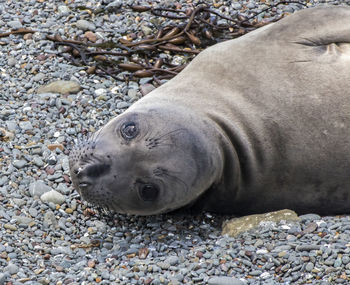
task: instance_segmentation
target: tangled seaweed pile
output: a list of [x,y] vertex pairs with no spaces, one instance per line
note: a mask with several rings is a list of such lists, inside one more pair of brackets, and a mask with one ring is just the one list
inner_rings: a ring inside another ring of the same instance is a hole
[[[277,14],[277,6],[284,4],[296,3],[303,7],[304,3],[282,1],[275,4],[269,4],[259,12],[253,12],[246,16],[238,12],[231,16],[227,16],[219,12],[216,8],[220,8],[222,4],[213,3],[214,9],[207,4],[200,4],[192,3],[185,8],[179,3],[174,3],[172,8],[154,6],[130,5],[130,9],[136,12],[147,12],[159,18],[164,18],[172,20],[162,26],[157,18],[153,19],[152,24],[153,28],[144,28],[142,32],[128,34],[123,36],[116,41],[105,41],[98,43],[93,42],[95,38],[81,37],[74,39],[64,39],[58,34],[52,36],[48,34],[47,39],[55,42],[55,46],[65,46],[60,54],[74,64],[86,67],[88,74],[101,72],[119,80],[129,80],[135,78],[152,77],[154,85],[161,85],[161,79],[170,79],[182,70],[186,64],[174,64],[159,56],[163,51],[187,54],[187,62],[203,49],[216,43],[238,37],[250,31],[280,19],[286,14]],[[112,9],[86,9],[92,14],[108,13]],[[268,18],[258,18],[258,16],[267,12],[271,13]],[[117,75],[124,71],[131,72],[123,75],[123,79]],[[78,7],[83,10],[87,7]],[[146,38],[137,39],[142,36]]]

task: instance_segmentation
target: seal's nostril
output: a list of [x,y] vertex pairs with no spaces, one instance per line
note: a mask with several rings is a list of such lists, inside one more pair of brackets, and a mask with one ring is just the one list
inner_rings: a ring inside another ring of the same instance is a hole
[[84,172],[88,177],[95,178],[108,174],[110,171],[111,166],[107,164],[93,164],[95,165],[90,165],[85,168],[87,169],[84,169]]

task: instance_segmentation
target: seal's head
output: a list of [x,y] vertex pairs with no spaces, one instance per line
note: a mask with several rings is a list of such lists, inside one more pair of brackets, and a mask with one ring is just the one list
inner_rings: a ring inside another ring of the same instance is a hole
[[213,182],[216,170],[213,158],[213,150],[206,141],[206,135],[197,120],[189,114],[184,117],[183,112],[176,113],[173,106],[170,110],[164,107],[129,111],[113,119],[88,140],[77,145],[71,153],[70,158],[70,169],[72,181],[76,189],[84,199],[91,203],[116,212],[140,215],[149,215],[167,212],[183,207],[196,200]]

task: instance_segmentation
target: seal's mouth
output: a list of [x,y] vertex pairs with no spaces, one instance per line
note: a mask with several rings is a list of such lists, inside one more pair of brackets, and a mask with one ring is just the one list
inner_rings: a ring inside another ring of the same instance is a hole
[[90,188],[91,188],[93,184],[89,182],[87,182],[81,181],[80,183],[79,181],[78,188],[81,193],[85,192]]

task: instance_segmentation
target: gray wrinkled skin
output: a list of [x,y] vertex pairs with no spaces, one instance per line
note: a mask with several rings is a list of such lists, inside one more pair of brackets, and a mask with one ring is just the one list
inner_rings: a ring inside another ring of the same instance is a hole
[[[70,161],[72,180],[79,193],[88,201],[119,212],[143,215],[156,214],[187,206],[202,210],[234,214],[256,213],[288,208],[300,212],[316,212],[322,214],[349,213],[350,206],[350,8],[330,7],[303,10],[276,23],[264,27],[239,38],[210,47],[197,56],[187,68],[173,79],[137,102],[124,113],[111,121],[93,136],[92,140],[80,146],[72,153]],[[136,127],[137,137],[127,140],[120,135],[123,124],[132,122]]]
[[[91,139],[77,146],[70,156],[71,176],[78,192],[88,201],[108,209],[112,209],[122,213],[129,213],[142,215],[147,214],[153,214],[170,211],[186,205],[189,199],[194,201],[206,189],[206,185],[213,183],[213,173],[217,171],[212,160],[215,150],[210,149],[210,145],[194,123],[187,126],[182,125],[183,116],[178,122],[171,117],[176,113],[170,105],[167,111],[163,106],[159,109],[154,109],[141,110],[137,112],[126,112],[111,121],[94,135]],[[155,201],[144,201],[140,195],[140,186],[148,184],[156,185],[160,193]],[[124,139],[120,131],[123,123],[135,122],[140,132],[134,139]],[[187,120],[192,121],[191,114]],[[171,126],[166,122],[172,121]],[[163,118],[162,122],[157,118]],[[204,181],[202,177],[208,177]],[[181,111],[178,116],[182,116]]]

